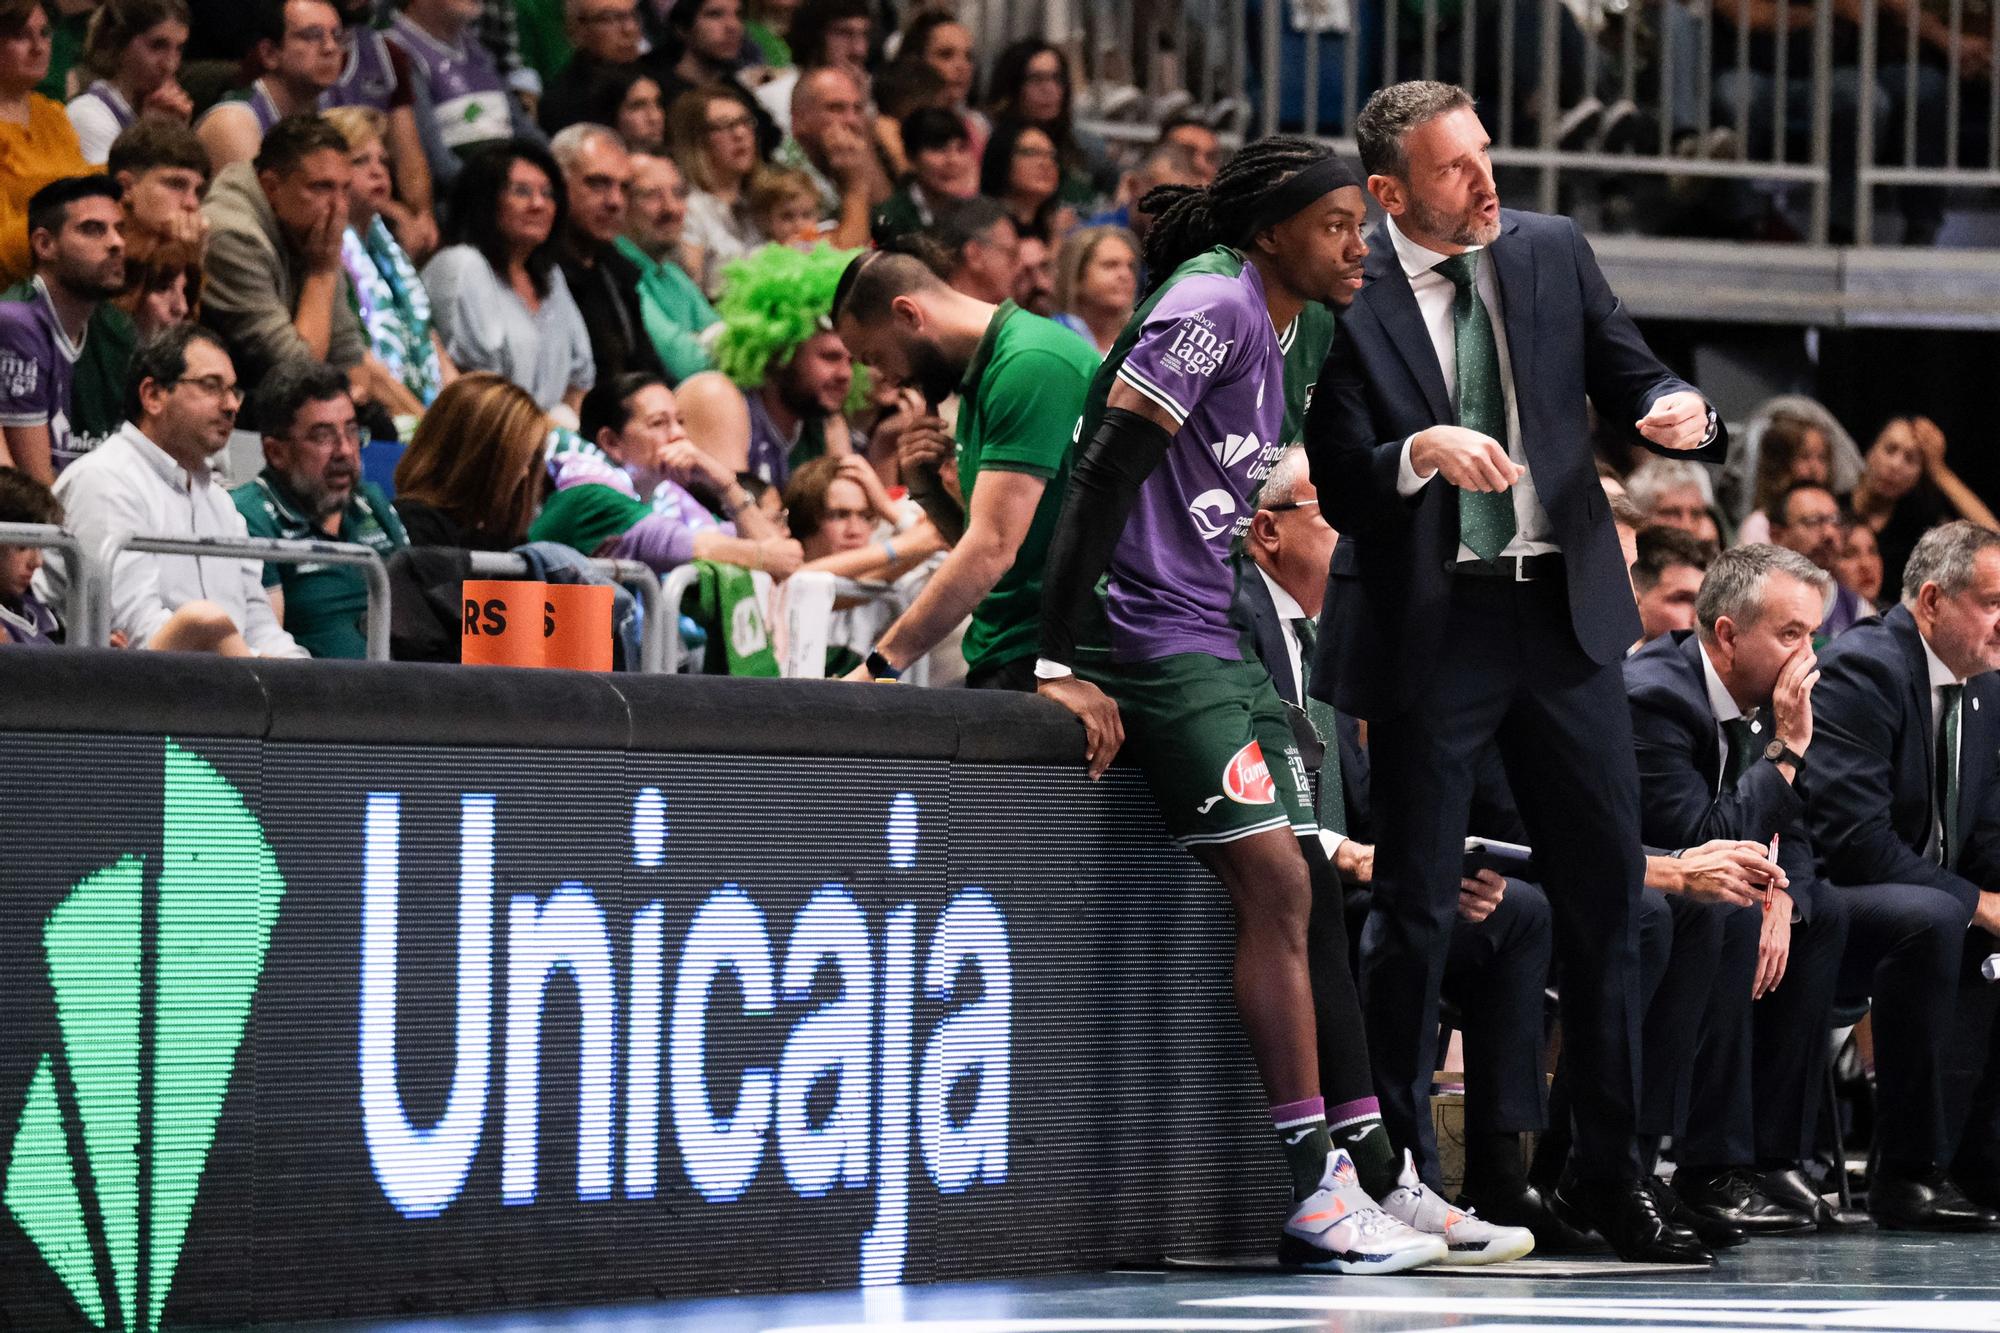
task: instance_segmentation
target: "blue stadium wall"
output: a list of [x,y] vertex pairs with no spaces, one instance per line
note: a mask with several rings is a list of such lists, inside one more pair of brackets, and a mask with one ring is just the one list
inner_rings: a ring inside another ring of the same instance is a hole
[[950,691],[374,665],[221,662],[135,654],[0,652],[0,1328],[130,1330],[1074,1270],[1268,1244],[1286,1192],[1229,997],[1230,926],[1221,890],[1166,841],[1136,773],[1084,780],[1074,723],[1037,700]]

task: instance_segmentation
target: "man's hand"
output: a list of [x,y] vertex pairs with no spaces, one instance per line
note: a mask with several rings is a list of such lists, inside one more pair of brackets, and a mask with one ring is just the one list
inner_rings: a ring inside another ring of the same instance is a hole
[[1073,675],[1053,680],[1038,680],[1037,693],[1062,705],[1082,720],[1086,731],[1086,759],[1088,775],[1092,781],[1100,779],[1123,744],[1124,735],[1117,704],[1094,685]]
[[1363,885],[1372,883],[1376,849],[1374,845],[1361,843],[1349,837],[1341,841],[1336,847],[1333,858],[1334,868],[1344,882]]
[[198,254],[204,250],[210,226],[207,217],[200,209],[189,211],[178,211],[169,215],[166,229],[168,237],[174,242],[194,247]]
[[1775,990],[1782,980],[1788,963],[1793,901],[1783,889],[1771,888],[1763,915],[1757,965],[1753,985],[1753,999],[1760,999]]
[[935,415],[924,414],[915,417],[904,426],[897,442],[897,455],[900,468],[905,473],[940,470],[946,462],[954,458],[956,449],[955,441],[944,421]]
[[1655,401],[1647,415],[1635,423],[1640,434],[1649,441],[1664,448],[1679,450],[1692,450],[1700,447],[1708,432],[1708,404],[1699,394],[1687,391],[1665,394]]
[[1973,925],[1983,929],[1996,936],[2000,936],[2000,892],[1987,891],[1981,890],[1972,920]]
[[1808,641],[1800,645],[1781,668],[1773,693],[1773,724],[1777,738],[1795,752],[1804,755],[1812,739],[1813,719],[1810,698],[1813,687],[1820,677],[1816,657]]
[[1471,924],[1477,924],[1486,920],[1501,904],[1506,886],[1504,878],[1491,868],[1481,868],[1474,877],[1462,878],[1457,910],[1460,918]]
[[867,497],[870,507],[883,520],[893,524],[899,519],[898,510],[889,496],[879,476],[868,459],[858,454],[849,453],[838,458],[836,476],[859,486]]
[[1442,474],[1448,483],[1463,490],[1493,493],[1506,491],[1525,474],[1525,469],[1511,460],[1503,446],[1487,435],[1461,427],[1440,425],[1429,428],[1414,437],[1410,447],[1410,465],[1420,475]]
[[391,215],[390,219],[397,241],[415,263],[420,263],[437,249],[440,237],[435,217],[429,211],[402,209],[399,216]]
[[308,273],[314,276],[324,276],[337,272],[340,267],[342,241],[347,219],[346,199],[344,194],[322,211],[305,238],[302,251]]
[[802,546],[799,541],[786,537],[772,537],[757,542],[758,561],[757,568],[770,573],[774,580],[782,581],[798,570],[804,561]]
[[1748,906],[1761,903],[1768,888],[1787,888],[1789,881],[1782,868],[1769,856],[1767,845],[1746,841],[1716,840],[1686,851],[1678,858],[1683,873],[1679,891],[1694,900],[1730,906]]
[[867,140],[844,124],[835,123],[828,126],[823,139],[823,148],[827,161],[828,172],[844,191],[865,186],[872,163],[872,149]]

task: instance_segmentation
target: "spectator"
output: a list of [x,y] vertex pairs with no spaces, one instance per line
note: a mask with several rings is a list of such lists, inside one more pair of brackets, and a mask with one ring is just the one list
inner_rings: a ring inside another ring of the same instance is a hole
[[1107,355],[1136,308],[1141,251],[1137,237],[1124,227],[1107,225],[1082,228],[1066,237],[1056,264],[1055,302],[1059,313],[1055,320],[1094,346],[1100,357]]
[[933,224],[940,210],[956,207],[978,196],[979,166],[962,119],[937,107],[922,107],[904,117],[900,127],[901,142],[910,157],[911,177],[873,213],[871,233],[878,246],[892,244],[897,238]]
[[975,299],[995,304],[1012,296],[1020,274],[1021,231],[1002,205],[981,195],[943,213],[929,229],[905,238],[904,246],[924,260],[950,286]]
[[[231,493],[252,537],[330,540],[369,546],[385,560],[408,541],[386,494],[360,476],[360,451],[367,432],[357,420],[345,377],[327,365],[298,360],[278,366],[257,385],[255,419],[263,423],[264,468],[254,480]],[[264,564],[263,584],[285,629],[316,658],[365,658],[367,586],[361,570],[348,564]]]
[[1016,252],[1018,270],[1011,293],[1012,299],[1022,308],[1043,317],[1053,317],[1056,312],[1053,254],[1046,238],[1038,232],[1021,233]]
[[1955,515],[1989,529],[2000,529],[1992,511],[1947,465],[1944,433],[1929,418],[1896,418],[1886,424],[1865,455],[1863,473],[1849,501],[1856,517],[1876,533],[1886,587],[1901,587],[1903,566],[1924,532]]
[[917,110],[941,111],[961,134],[965,133],[965,121],[951,109],[949,88],[931,67],[913,59],[903,58],[888,63],[871,81],[874,103],[873,138],[877,153],[893,180],[901,180],[910,173],[911,163],[905,141],[903,121]]
[[1629,497],[1650,524],[1681,528],[1700,537],[1706,512],[1712,503],[1712,490],[1707,471],[1701,465],[1681,459],[1650,457],[1626,479],[1625,485]]
[[1874,531],[1865,524],[1846,515],[1842,522],[1842,547],[1834,568],[1835,577],[1841,586],[1855,594],[1860,601],[1863,617],[1877,614],[1884,579],[1882,562]]
[[1673,632],[1693,629],[1695,624],[1697,596],[1712,558],[1711,549],[1681,529],[1657,525],[1636,532],[1636,557],[1630,572],[1642,626],[1641,646]]
[[793,63],[793,55],[787,39],[794,15],[799,7],[799,0],[751,0],[745,24],[745,36],[757,48],[765,67],[774,71],[789,68]]
[[1740,524],[1757,505],[1758,477],[1763,468],[1765,434],[1776,427],[1787,444],[1807,427],[1815,428],[1828,445],[1827,475],[1821,478],[1840,498],[1850,495],[1862,472],[1862,451],[1845,428],[1824,405],[1805,395],[1780,395],[1765,401],[1755,410],[1740,446],[1733,444],[1730,457],[1724,464],[1719,488],[1727,499],[1729,516]]
[[976,70],[972,32],[947,9],[932,8],[919,11],[904,29],[898,60],[918,60],[937,74],[944,86],[944,106],[960,119],[966,128],[975,157],[983,148],[990,126],[985,116],[970,107]]
[[[688,440],[673,393],[661,379],[638,371],[601,382],[585,400],[581,429],[614,464],[608,467],[590,455],[565,456],[553,493],[530,529],[529,539],[561,542],[589,555],[640,560],[661,574],[695,559],[731,564],[785,578],[800,566],[803,551],[726,470]],[[719,522],[708,506],[718,503],[731,521]]]
[[715,348],[717,365],[743,390],[750,409],[751,433],[746,470],[782,489],[794,468],[815,457],[851,453],[854,448],[842,410],[853,386],[852,358],[829,324],[835,290],[848,256],[823,246],[809,254],[772,246],[732,266],[730,286],[718,308],[724,326]]
[[614,245],[626,226],[632,170],[631,157],[616,133],[601,125],[580,122],[560,132],[550,149],[563,173],[570,206],[558,251],[561,270],[588,332],[597,378],[612,379],[634,369],[662,375],[664,371],[646,334],[638,289],[640,271]]
[[[105,175],[68,178],[43,187],[30,202],[28,220],[34,275],[23,299],[0,302],[0,433],[13,466],[45,485],[52,485],[58,473],[95,446],[98,438],[77,435],[72,424],[74,368],[86,344],[91,323],[105,302],[125,290],[125,263],[117,185]],[[128,323],[124,341],[131,343]]]
[[1115,208],[1089,219],[1090,226],[1110,225],[1129,229],[1142,244],[1153,221],[1140,204],[1152,190],[1164,186],[1201,187],[1203,183],[1196,168],[1194,154],[1182,144],[1164,140],[1148,150],[1134,169],[1119,178]]
[[[120,133],[108,153],[105,169],[120,186],[127,245],[137,245],[147,240],[184,242],[199,256],[205,252],[209,224],[200,207],[210,174],[207,152],[191,129],[171,121],[142,116],[133,126]],[[121,368],[117,398],[123,397]]]
[[531,395],[521,387],[489,372],[464,373],[445,389],[424,416],[396,469],[394,507],[412,544],[503,552],[523,543],[547,481],[544,456],[550,423]]
[[804,72],[792,95],[791,133],[774,157],[775,164],[805,173],[818,193],[822,232],[839,248],[858,248],[868,244],[870,212],[889,198],[892,187],[875,153],[865,117],[865,85],[843,69],[826,68]]
[[720,291],[722,267],[765,242],[749,213],[748,188],[761,163],[748,96],[735,89],[705,88],[689,91],[670,106],[668,132],[673,155],[693,186],[687,200],[686,243],[699,252],[699,267],[690,269],[711,299]]
[[1179,117],[1167,121],[1159,133],[1160,144],[1175,144],[1189,151],[1196,183],[1204,188],[1211,183],[1222,165],[1223,153],[1220,137],[1215,129],[1203,121],[1190,117]]
[[26,215],[29,201],[39,189],[57,179],[87,174],[90,170],[62,104],[33,91],[48,70],[50,55],[50,20],[37,0],[0,0],[0,287],[27,278],[30,268]]
[[540,142],[541,135],[509,88],[492,54],[469,29],[481,16],[480,0],[406,0],[388,30],[387,40],[408,62],[412,72],[413,112],[431,175],[437,189],[449,189],[469,155],[486,145],[515,137]]
[[209,153],[213,172],[257,158],[262,140],[280,120],[316,113],[322,96],[340,79],[343,59],[340,14],[329,0],[255,0],[250,9],[251,21],[257,25],[248,65],[259,72],[247,88],[235,90],[201,117],[194,128]]
[[277,364],[304,356],[357,375],[368,348],[341,260],[352,174],[346,142],[332,126],[314,114],[283,119],[265,133],[254,162],[237,162],[219,172],[203,207],[212,225],[202,319],[225,339],[239,372],[255,382]]
[[327,112],[323,118],[347,141],[352,169],[347,224],[341,242],[341,262],[369,348],[361,366],[368,399],[395,415],[416,415],[428,406],[455,371],[432,322],[430,299],[411,257],[394,239],[381,211],[392,191],[384,133],[389,121],[380,111],[354,105]]
[[1065,234],[1075,222],[1074,210],[1058,199],[1061,181],[1056,147],[1047,130],[1018,120],[997,123],[982,156],[980,193],[1003,204],[1018,229],[1044,229],[1057,236]]
[[[952,540],[952,551],[910,606],[874,644],[859,676],[899,673],[931,650],[970,613],[963,644],[970,686],[1034,691],[1032,667],[1039,640],[1041,573],[1067,487],[1074,422],[1082,414],[1097,360],[1043,318],[966,297],[946,286],[929,268],[908,255],[880,254],[855,260],[836,300],[833,325],[849,349],[887,381],[916,389],[926,405],[957,391],[962,396],[953,429],[929,410],[903,427],[897,443],[903,475],[938,530]],[[947,461],[955,466],[955,485],[942,478]]]
[[547,84],[538,108],[538,119],[544,131],[552,135],[571,124],[590,118],[591,85],[604,72],[634,66],[642,57],[642,25],[636,0],[566,0],[564,11],[567,34],[575,53],[561,72]]
[[[65,630],[51,609],[34,594],[33,579],[43,565],[42,548],[0,546],[0,645],[45,646],[62,642]],[[48,488],[18,469],[0,466],[0,523],[60,525],[63,519],[62,507]]]
[[1024,38],[1004,48],[995,61],[990,83],[989,109],[995,122],[1013,119],[1045,130],[1060,157],[1062,198],[1068,204],[1083,206],[1098,194],[1109,194],[1116,184],[1117,170],[1107,145],[1096,136],[1076,130],[1072,123],[1073,87],[1069,61],[1054,45],[1036,38]]
[[385,32],[373,26],[374,0],[337,0],[343,19],[342,41],[345,54],[341,77],[319,100],[323,111],[353,106],[373,110],[387,117],[381,137],[395,189],[377,208],[404,249],[417,263],[429,257],[438,243],[434,185],[415,108],[414,75],[408,56],[389,42]]
[[663,96],[669,105],[690,89],[718,87],[743,94],[755,122],[760,152],[769,153],[782,135],[777,124],[751,97],[736,75],[741,65],[745,39],[740,0],[677,0],[666,10],[668,63],[659,65]]
[[760,111],[783,135],[791,132],[791,100],[798,81],[805,71],[827,67],[844,69],[865,87],[869,87],[869,64],[876,38],[873,10],[867,0],[803,0],[794,16],[789,38],[795,65],[766,82],[755,92]]
[[[1837,500],[1822,483],[1794,482],[1773,501],[1770,526],[1772,543],[1807,557],[1818,568],[1832,574],[1840,561],[1842,516]],[[1839,634],[1868,614],[1857,595],[1836,583],[1818,631],[1822,642]]]
[[84,158],[93,164],[105,161],[114,140],[143,114],[187,124],[192,117],[192,102],[176,78],[189,32],[189,15],[184,0],[110,0],[94,14],[84,42],[83,61],[94,80],[66,108]]
[[1832,447],[1822,424],[1808,417],[1787,412],[1770,413],[1759,436],[1752,509],[1738,527],[1738,541],[1747,544],[1771,541],[1771,511],[1779,496],[1794,484],[1807,483],[1831,489]]
[[491,146],[471,158],[454,186],[445,248],[422,270],[437,327],[451,361],[462,370],[489,371],[522,386],[541,409],[574,424],[583,395],[596,380],[588,330],[556,259],[568,212],[567,192],[557,163],[537,141],[517,140]]
[[687,188],[676,164],[668,157],[635,154],[625,234],[616,241],[617,248],[640,272],[637,289],[644,328],[670,379],[679,382],[713,366],[703,335],[720,321],[718,316],[686,269],[682,238],[687,212]]
[[[806,569],[864,581],[894,581],[945,548],[944,540],[927,518],[901,531],[893,531],[901,518],[865,460],[851,455],[843,458],[824,457],[807,461],[794,471],[784,487],[784,507],[792,535],[801,543]],[[862,664],[860,653],[839,673],[846,674]],[[892,535],[878,535],[885,525]]]
[[203,283],[202,252],[186,242],[152,240],[143,232],[127,242],[125,261],[126,289],[106,306],[124,315],[129,329],[122,342],[103,342],[111,322],[94,318],[91,334],[76,365],[72,387],[72,438],[86,422],[106,418],[119,401],[85,388],[87,371],[95,384],[112,374],[124,375],[134,343],[194,319],[198,312]]
[[749,195],[751,217],[761,233],[772,243],[787,245],[803,250],[811,250],[820,240],[819,197],[811,179],[801,171],[774,169],[759,173],[752,183]]
[[[242,396],[234,366],[223,344],[211,331],[185,324],[140,344],[134,355],[126,399],[127,421],[117,434],[61,474],[55,489],[74,535],[91,546],[120,531],[190,538],[247,536],[244,521],[211,469],[210,460],[226,446]],[[115,559],[111,583],[110,626],[126,643],[151,649],[209,651],[231,656],[304,657],[306,651],[282,628],[262,587],[262,562],[252,559],[155,555],[127,552]],[[71,575],[62,562],[50,561],[37,576],[37,593],[61,613],[66,609]]]
[[664,151],[666,138],[666,114],[659,81],[640,65],[626,65],[599,70],[586,91],[583,120],[608,126],[615,130],[632,153],[658,154]]

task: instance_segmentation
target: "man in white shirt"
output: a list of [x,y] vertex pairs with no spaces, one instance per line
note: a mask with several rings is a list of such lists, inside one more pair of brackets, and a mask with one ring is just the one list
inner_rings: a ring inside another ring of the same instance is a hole
[[[55,486],[73,534],[91,546],[119,532],[182,538],[247,536],[245,522],[209,463],[228,441],[242,397],[230,357],[213,332],[183,324],[144,341],[132,359],[125,425],[105,443],[63,471]],[[126,552],[115,561],[111,590],[110,628],[126,645],[156,649],[207,650],[233,656],[305,657],[307,653],[281,628],[262,586],[262,561],[233,558],[172,556]],[[36,594],[53,606],[67,605],[72,575],[62,562],[51,560],[37,577]]]

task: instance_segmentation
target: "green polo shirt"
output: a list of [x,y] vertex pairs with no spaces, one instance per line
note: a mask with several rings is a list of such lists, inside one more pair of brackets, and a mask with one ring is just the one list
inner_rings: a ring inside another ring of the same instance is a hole
[[[282,586],[284,597],[284,628],[316,658],[361,659],[367,654],[364,621],[367,599],[366,581],[359,567],[347,565],[265,564],[264,586]],[[328,540],[328,535],[315,524],[280,477],[267,467],[257,478],[230,493],[253,538]],[[339,530],[332,540],[369,546],[387,560],[396,550],[409,544],[406,533],[386,494],[372,484],[360,480],[342,515]]]
[[1050,320],[1019,309],[1011,300],[1002,304],[988,325],[960,386],[961,406],[957,422],[956,459],[960,488],[969,510],[981,471],[1023,472],[1047,483],[1031,524],[1010,568],[974,611],[962,645],[968,668],[977,672],[1034,655],[1038,649],[1042,575],[1067,486],[1074,437],[1099,358],[1088,342]]

